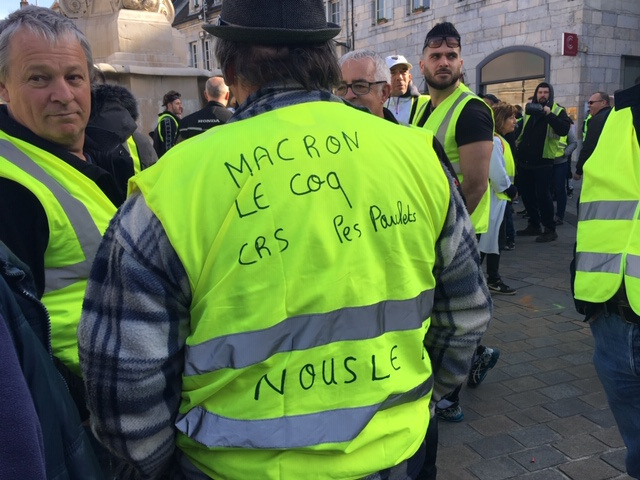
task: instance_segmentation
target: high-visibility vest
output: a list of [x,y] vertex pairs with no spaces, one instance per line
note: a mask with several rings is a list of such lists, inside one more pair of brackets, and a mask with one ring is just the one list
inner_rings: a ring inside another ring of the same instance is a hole
[[163,136],[162,128],[161,127],[164,119],[168,117],[169,118],[175,123],[176,132],[176,136],[178,132],[178,129],[177,131],[179,125],[178,121],[174,116],[169,113],[164,113],[160,115],[159,114],[157,126],[156,128],[160,141],[164,143],[165,139]]
[[[638,187],[640,175],[640,148],[633,122],[632,108],[625,108],[610,113],[594,152],[584,166],[584,180],[580,199],[579,220],[577,231],[575,298],[593,303],[602,303],[612,298],[624,283],[629,302],[635,313],[640,314],[640,205]],[[615,169],[611,164],[611,159],[615,159]]]
[[[545,139],[542,156],[548,159],[552,159],[564,155],[564,148],[561,144],[561,136],[555,133],[551,126],[547,124],[547,129]],[[517,140],[519,144],[526,129],[526,127],[531,115],[525,114],[524,117],[524,121],[520,135]],[[551,112],[556,115],[559,115],[564,108],[554,102],[551,108]]]
[[[496,134],[499,138],[501,142],[503,150],[503,154],[505,161],[505,169],[508,176],[512,184],[513,184],[515,173],[515,163],[512,151],[510,146],[508,142],[500,135]],[[511,200],[509,196],[502,192],[496,194],[497,198],[503,199],[508,201]]]
[[142,169],[140,158],[137,146],[133,137],[131,135],[123,145],[131,156],[133,163],[134,174],[141,173]]
[[[460,83],[457,89],[439,105],[432,112],[424,124],[421,120],[425,114],[428,103],[424,103],[413,118],[412,125],[422,126],[431,131],[443,146],[461,184],[464,180],[460,168],[458,146],[455,138],[456,124],[462,110],[467,102],[475,98],[481,101],[468,87]],[[471,216],[471,221],[477,234],[488,232],[490,207],[490,193],[488,187]]]
[[191,326],[186,342],[181,403],[177,420],[177,445],[194,465],[212,478],[239,479],[356,479],[404,461],[417,451],[428,425],[432,384],[430,360],[422,344],[430,322],[435,283],[432,271],[435,259],[434,245],[445,223],[451,193],[447,178],[431,145],[434,137],[427,131],[394,124],[335,102],[312,102],[283,108],[214,128],[174,147],[162,161],[132,179],[131,190],[140,190],[148,206],[160,220],[188,275],[192,293]]
[[80,376],[76,333],[81,314],[82,303],[91,266],[105,230],[116,211],[116,207],[92,180],[59,158],[35,146],[0,131],[0,176],[19,183],[33,193],[45,210],[49,228],[49,241],[45,254],[45,288],[42,300],[49,312],[51,320],[51,337],[53,354]]
[[585,119],[583,123],[582,134],[582,140],[584,141],[586,138],[588,128],[588,124],[590,120],[592,117],[593,116],[589,113]]

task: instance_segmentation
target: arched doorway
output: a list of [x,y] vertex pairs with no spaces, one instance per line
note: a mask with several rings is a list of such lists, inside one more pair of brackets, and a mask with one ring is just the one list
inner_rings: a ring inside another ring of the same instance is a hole
[[477,76],[479,88],[479,92],[493,94],[503,101],[513,104],[525,105],[533,94],[537,84],[543,81],[548,81],[550,65],[550,55],[543,51],[532,47],[520,46],[515,46],[502,49],[492,54],[477,65]]

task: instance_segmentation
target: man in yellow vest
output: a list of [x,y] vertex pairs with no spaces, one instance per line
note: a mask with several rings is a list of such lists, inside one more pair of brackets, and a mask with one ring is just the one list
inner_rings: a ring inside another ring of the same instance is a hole
[[0,26],[0,50],[5,53],[0,58],[0,96],[7,104],[0,107],[0,239],[32,270],[38,295],[50,313],[53,355],[77,375],[69,375],[67,381],[80,407],[84,409],[83,387],[79,374],[76,331],[87,279],[94,256],[108,223],[126,196],[127,181],[134,173],[131,158],[106,149],[98,138],[90,136],[86,130],[91,110],[91,84],[93,61],[90,46],[85,36],[72,21],[48,9],[30,6],[14,11]]
[[166,109],[158,115],[158,123],[152,135],[154,148],[159,159],[163,155],[176,144],[178,138],[180,121],[182,117],[183,109],[181,97],[180,93],[174,90],[171,90],[163,96],[163,101],[162,106]]
[[217,38],[215,52],[223,75],[240,105],[229,122],[174,147],[158,164],[135,177],[131,195],[110,227],[95,264],[78,335],[94,432],[141,477],[154,478],[165,472],[190,478],[265,479],[361,479],[390,468],[388,475],[414,479],[421,468],[432,393],[437,398],[465,380],[473,351],[490,318],[490,297],[479,266],[472,227],[461,199],[443,171],[428,131],[396,125],[354,107],[330,92],[341,80],[332,39],[340,32],[338,25],[327,23],[322,0],[224,0],[218,24],[204,27]]
[[588,162],[584,166],[584,177],[580,201],[575,262],[574,294],[578,311],[586,315],[595,340],[594,364],[607,396],[610,407],[627,448],[626,469],[631,478],[640,478],[640,377],[638,367],[640,362],[640,144],[638,140],[640,131],[640,84],[616,94],[616,107],[609,115],[596,147]]
[[430,101],[422,105],[414,117],[412,124],[423,127],[433,132],[443,146],[458,175],[465,198],[467,207],[477,234],[486,232],[488,228],[489,214],[489,198],[488,183],[490,159],[493,148],[493,138],[494,124],[491,110],[487,104],[469,90],[461,81],[463,61],[461,57],[461,45],[460,36],[453,24],[445,22],[436,25],[427,33],[420,62],[420,67],[429,88]]
[[[518,187],[529,218],[527,227],[515,233],[519,236],[535,236],[538,243],[552,242],[558,238],[554,216],[554,206],[551,194],[551,189],[553,182],[553,164],[555,158],[562,155],[563,148],[560,142],[561,137],[566,136],[570,130],[571,121],[563,107],[554,102],[554,88],[544,81],[537,85],[531,102],[526,106],[522,130],[517,140],[517,149]],[[541,222],[544,227],[544,232],[541,228]]]

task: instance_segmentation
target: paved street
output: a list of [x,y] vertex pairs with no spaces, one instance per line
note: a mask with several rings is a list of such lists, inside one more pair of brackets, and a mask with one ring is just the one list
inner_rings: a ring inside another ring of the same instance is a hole
[[[477,389],[464,387],[461,393],[461,403],[466,418],[460,423],[439,422],[438,478],[442,480],[500,480],[504,479],[555,480],[565,479],[582,480],[630,479],[624,472],[624,457],[626,452],[592,363],[593,340],[588,326],[574,308],[570,290],[569,268],[576,231],[576,195],[569,203],[564,225],[558,227],[559,241],[543,244],[536,244],[533,237],[517,237],[515,250],[502,252],[500,272],[506,284],[519,290],[515,296],[494,295],[494,317],[481,343],[501,349],[501,356],[496,366]],[[526,227],[526,220],[515,214],[516,230]],[[514,206],[516,213],[524,208],[521,203]]]

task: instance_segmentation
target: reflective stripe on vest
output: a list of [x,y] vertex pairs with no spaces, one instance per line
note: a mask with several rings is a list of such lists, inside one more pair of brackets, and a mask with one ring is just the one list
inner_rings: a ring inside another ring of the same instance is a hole
[[[164,161],[136,176],[131,182],[160,220],[189,277],[192,294],[190,331],[186,343],[177,444],[192,464],[212,478],[251,478],[272,479],[307,478],[309,472],[321,472],[326,478],[359,479],[410,457],[421,444],[428,423],[432,373],[424,341],[433,304],[435,245],[445,222],[451,195],[448,180],[432,147],[433,135],[426,130],[402,127],[336,102],[312,102],[278,109],[238,122],[229,123],[174,147],[168,154],[185,162]],[[169,197],[167,187],[178,184],[184,186]],[[207,162],[214,151],[219,161]]]
[[42,301],[50,312],[53,353],[76,373],[80,373],[78,358],[76,331],[80,317],[86,282],[97,250],[109,221],[117,210],[95,183],[65,162],[39,148],[2,133],[0,140],[0,161],[9,162],[0,167],[0,176],[19,183],[32,192],[41,204],[46,214],[49,227],[49,241],[45,254],[45,289]]
[[[168,113],[164,113],[159,116],[158,120],[157,129],[156,127],[160,140],[164,143],[165,139],[161,130],[161,126],[165,118],[169,117],[175,124],[176,129],[178,128],[179,124],[175,117],[172,115]],[[177,134],[177,129],[176,132]]]
[[[415,299],[400,301],[387,301],[374,305],[340,310],[328,313],[296,317],[285,320],[265,330],[239,333],[216,338],[200,344],[186,347],[184,376],[188,376],[210,372],[224,368],[243,368],[266,360],[275,353],[309,349],[335,342],[375,338],[387,332],[415,329],[420,327],[423,319],[429,317],[433,304],[433,290],[423,293]],[[340,324],[348,324],[350,329],[341,329]],[[380,318],[378,323],[371,322],[371,318]],[[229,356],[229,351],[236,352],[233,356]]]
[[[423,127],[432,131],[443,146],[461,184],[464,180],[460,170],[458,146],[455,139],[455,130],[458,118],[465,104],[475,98],[482,102],[468,87],[460,83],[455,91],[433,110]],[[487,178],[487,189],[471,216],[472,223],[477,234],[488,232],[490,209],[490,191]],[[425,104],[414,118],[413,125],[419,125],[423,116],[426,112],[427,104]]]
[[[638,199],[637,182],[628,178],[637,179],[640,172],[640,148],[631,107],[616,111],[612,111],[604,127],[595,150],[584,167],[584,181],[581,195],[576,250],[575,298],[593,303],[602,303],[612,298],[623,284],[631,306],[636,313],[640,314],[640,203]],[[616,168],[611,168],[611,158],[616,159]],[[619,176],[621,171],[625,172],[625,176]]]
[[134,174],[140,173],[142,170],[138,148],[132,135],[127,140],[123,145],[130,155],[133,161],[133,166]]
[[55,268],[46,268],[45,273],[45,293],[64,288],[74,283],[81,277],[87,278],[94,258],[101,241],[102,236],[85,205],[72,196],[55,180],[31,159],[8,140],[0,140],[0,155],[12,162],[19,168],[39,181],[51,190],[69,218],[79,241],[84,257],[83,261],[73,264]]

